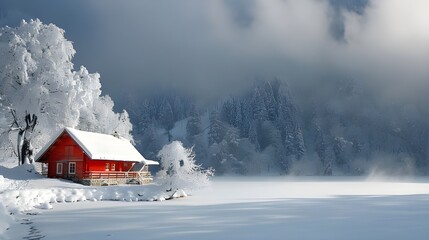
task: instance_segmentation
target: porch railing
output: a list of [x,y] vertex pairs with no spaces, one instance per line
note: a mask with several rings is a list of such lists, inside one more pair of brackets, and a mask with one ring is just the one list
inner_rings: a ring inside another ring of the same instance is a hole
[[141,177],[151,177],[151,174],[148,172],[128,172],[112,171],[106,172],[108,171],[93,171],[85,173],[84,174],[83,179],[119,179],[123,178],[128,179],[138,179]]

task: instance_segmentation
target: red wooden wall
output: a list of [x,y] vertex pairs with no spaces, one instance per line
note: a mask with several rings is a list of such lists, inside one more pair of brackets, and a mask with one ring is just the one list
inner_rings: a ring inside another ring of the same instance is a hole
[[[109,160],[91,160],[74,140],[70,136],[67,132],[63,132],[59,138],[54,142],[41,158],[41,162],[48,163],[48,178],[57,178],[82,179],[85,173],[93,171],[127,171],[131,168],[133,163],[129,162]],[[68,174],[68,168],[69,162],[76,162],[76,174],[72,175]],[[56,174],[57,163],[62,163],[63,165],[62,174]],[[106,163],[110,164],[108,169],[106,169]],[[114,163],[114,169],[112,168]]]
[[[128,171],[132,166],[133,162],[129,162],[110,160],[90,160],[90,158],[89,157],[85,155],[86,162],[88,163],[86,166],[86,171]],[[108,165],[109,169],[107,170],[106,167],[106,163],[110,164]],[[115,164],[115,169],[113,169],[113,164]]]
[[[83,175],[84,157],[83,159],[84,154],[82,150],[69,135],[67,132],[64,132],[51,146],[45,153],[41,160],[43,162],[48,162],[48,177],[53,178],[59,177],[60,178],[65,178],[82,177]],[[68,162],[76,162],[76,175],[72,176],[68,176]],[[56,174],[57,163],[62,163],[63,165],[62,174],[58,175]]]

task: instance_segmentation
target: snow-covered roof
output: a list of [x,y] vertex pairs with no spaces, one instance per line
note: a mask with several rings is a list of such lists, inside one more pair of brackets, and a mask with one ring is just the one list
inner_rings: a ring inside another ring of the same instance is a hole
[[145,159],[130,142],[130,141],[124,138],[111,135],[78,130],[71,128],[65,128],[60,131],[36,154],[35,160],[38,161],[54,142],[61,136],[63,132],[67,132],[92,160],[105,160],[128,161],[141,162],[147,165],[158,165],[159,163],[155,161]]

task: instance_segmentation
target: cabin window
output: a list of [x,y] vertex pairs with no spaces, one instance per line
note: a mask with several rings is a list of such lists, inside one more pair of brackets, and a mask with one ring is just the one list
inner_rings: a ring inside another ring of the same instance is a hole
[[110,165],[111,164],[107,163],[105,165],[105,171],[109,171]]
[[76,174],[76,163],[74,162],[69,162],[69,166],[68,173],[71,174]]
[[111,166],[111,170],[114,171],[115,171],[115,167],[116,168],[115,164],[112,164]]
[[61,175],[62,174],[62,170],[63,164],[61,163],[57,163],[56,174]]

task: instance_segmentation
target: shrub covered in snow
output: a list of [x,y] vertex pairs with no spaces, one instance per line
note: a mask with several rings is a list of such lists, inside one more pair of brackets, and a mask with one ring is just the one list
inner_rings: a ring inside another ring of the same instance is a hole
[[204,170],[201,166],[196,164],[195,157],[192,149],[186,149],[180,141],[174,141],[171,143],[164,146],[158,154],[161,165],[161,170],[157,173],[156,182],[162,186],[166,191],[171,192],[170,198],[181,197],[187,196],[185,191],[193,190],[205,186],[209,184],[209,176],[213,175],[214,171],[211,169]]

